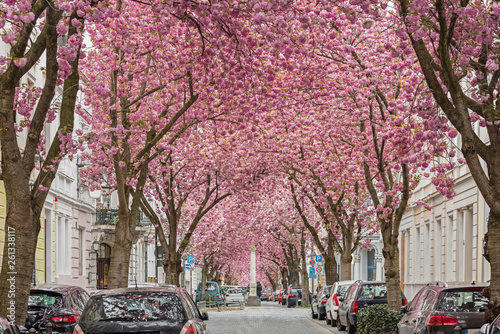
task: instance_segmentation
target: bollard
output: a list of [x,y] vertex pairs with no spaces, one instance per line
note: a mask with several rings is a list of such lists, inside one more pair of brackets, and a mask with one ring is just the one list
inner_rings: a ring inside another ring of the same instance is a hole
[[46,329],[45,334],[52,334],[52,332],[53,326],[51,322],[47,322],[49,323],[46,323]]
[[221,312],[220,305],[219,301],[218,303],[217,301],[217,306],[218,312]]
[[38,332],[33,328],[32,328],[27,332],[30,334],[35,334]]

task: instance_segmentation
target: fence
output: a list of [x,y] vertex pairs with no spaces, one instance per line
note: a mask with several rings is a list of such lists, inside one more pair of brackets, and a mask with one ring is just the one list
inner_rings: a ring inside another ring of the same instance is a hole
[[246,304],[242,301],[230,301],[232,302],[218,301],[211,300],[207,301],[198,301],[197,304],[198,308],[201,309],[213,308],[217,308],[218,312],[219,312],[225,309],[238,308],[243,310],[245,305]]

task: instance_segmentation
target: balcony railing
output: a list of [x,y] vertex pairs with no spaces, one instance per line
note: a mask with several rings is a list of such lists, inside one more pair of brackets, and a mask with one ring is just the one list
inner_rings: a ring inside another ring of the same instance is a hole
[[[111,209],[104,208],[100,209],[96,209],[96,225],[116,225],[118,221],[118,209]],[[140,210],[137,220],[136,225],[139,226],[142,220],[143,213]]]

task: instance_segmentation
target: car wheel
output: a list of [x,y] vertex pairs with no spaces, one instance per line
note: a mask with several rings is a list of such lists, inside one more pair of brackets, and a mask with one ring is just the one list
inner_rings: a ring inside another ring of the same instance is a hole
[[287,303],[287,308],[290,308],[291,306],[291,304],[289,303]]
[[312,317],[313,319],[317,319],[318,318],[318,314],[315,314],[313,309],[311,307]]
[[324,320],[326,317],[326,313],[321,313],[318,309],[318,319],[320,320]]
[[335,327],[337,324],[336,318],[335,320],[330,312],[330,314],[331,322],[330,320],[331,327]]
[[345,330],[345,326],[342,325],[340,319],[339,315],[337,318],[337,328],[339,331],[343,331]]
[[347,319],[347,333],[349,334],[353,334],[355,333],[355,329],[354,327],[350,322],[348,318]]
[[328,315],[327,313],[326,317],[325,321],[326,319],[326,323],[328,326],[331,322],[331,321],[328,316]]

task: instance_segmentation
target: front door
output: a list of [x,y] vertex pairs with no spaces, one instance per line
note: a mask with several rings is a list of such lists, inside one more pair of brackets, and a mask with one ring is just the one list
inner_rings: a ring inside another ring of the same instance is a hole
[[108,274],[109,270],[110,258],[98,258],[97,261],[97,289],[107,289],[108,281]]

